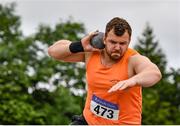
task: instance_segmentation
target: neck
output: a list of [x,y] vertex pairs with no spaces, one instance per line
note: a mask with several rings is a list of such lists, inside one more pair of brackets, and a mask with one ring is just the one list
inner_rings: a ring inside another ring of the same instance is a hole
[[111,66],[119,61],[120,60],[115,61],[117,60],[112,60],[108,54],[107,54],[105,50],[104,49],[101,53],[101,64],[107,67],[111,67]]

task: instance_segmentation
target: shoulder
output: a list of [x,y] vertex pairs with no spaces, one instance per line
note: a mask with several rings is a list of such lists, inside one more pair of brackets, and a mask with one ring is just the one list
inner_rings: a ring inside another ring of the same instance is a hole
[[130,63],[131,62],[135,62],[146,61],[150,61],[150,59],[149,58],[145,56],[140,54],[139,52],[134,49],[130,48],[128,48],[126,55],[130,55],[128,56],[129,58]]
[[97,60],[97,58],[100,54],[100,52],[96,51],[94,52],[85,52],[85,62],[87,65],[89,61],[92,57],[96,57]]
[[127,54],[133,56],[131,55],[139,54],[138,51],[135,50],[131,48],[128,48],[127,50]]
[[132,55],[129,59],[129,63],[136,65],[139,64],[147,63],[151,63],[150,59],[149,58],[138,53],[139,54]]
[[92,54],[92,52],[85,52],[85,63],[87,63]]
[[149,68],[151,69],[152,67],[152,69],[156,67],[157,67],[148,57],[138,54],[134,55],[129,58],[129,66],[137,72],[135,73],[137,73],[144,70],[144,69]]
[[93,54],[94,56],[95,52],[85,52],[85,63],[87,64],[92,56]]

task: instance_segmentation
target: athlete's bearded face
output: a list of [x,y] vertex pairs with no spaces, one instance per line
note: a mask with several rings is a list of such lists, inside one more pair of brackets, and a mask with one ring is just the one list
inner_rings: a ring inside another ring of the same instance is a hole
[[108,33],[106,37],[105,35],[104,42],[106,46],[105,49],[108,56],[111,60],[116,61],[120,59],[125,53],[129,45],[130,39],[130,37],[127,31],[125,31],[125,33],[121,36],[119,36],[115,35],[113,30],[109,31]]

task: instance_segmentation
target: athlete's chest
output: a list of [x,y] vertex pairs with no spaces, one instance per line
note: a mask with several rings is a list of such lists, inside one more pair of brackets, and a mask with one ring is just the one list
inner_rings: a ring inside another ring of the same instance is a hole
[[123,66],[122,67],[119,63],[119,66],[118,64],[110,68],[106,68],[101,66],[99,66],[96,64],[94,64],[92,68],[92,66],[88,67],[88,70],[86,72],[86,76],[88,84],[88,87],[102,90],[106,90],[110,89],[113,85],[122,80],[128,79],[128,64]]

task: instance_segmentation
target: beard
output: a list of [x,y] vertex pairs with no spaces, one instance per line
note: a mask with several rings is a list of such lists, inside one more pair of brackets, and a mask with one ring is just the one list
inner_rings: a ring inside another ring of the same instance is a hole
[[115,51],[113,51],[111,52],[106,49],[106,52],[110,59],[114,61],[117,61],[121,59],[122,55],[122,51],[121,50]]

